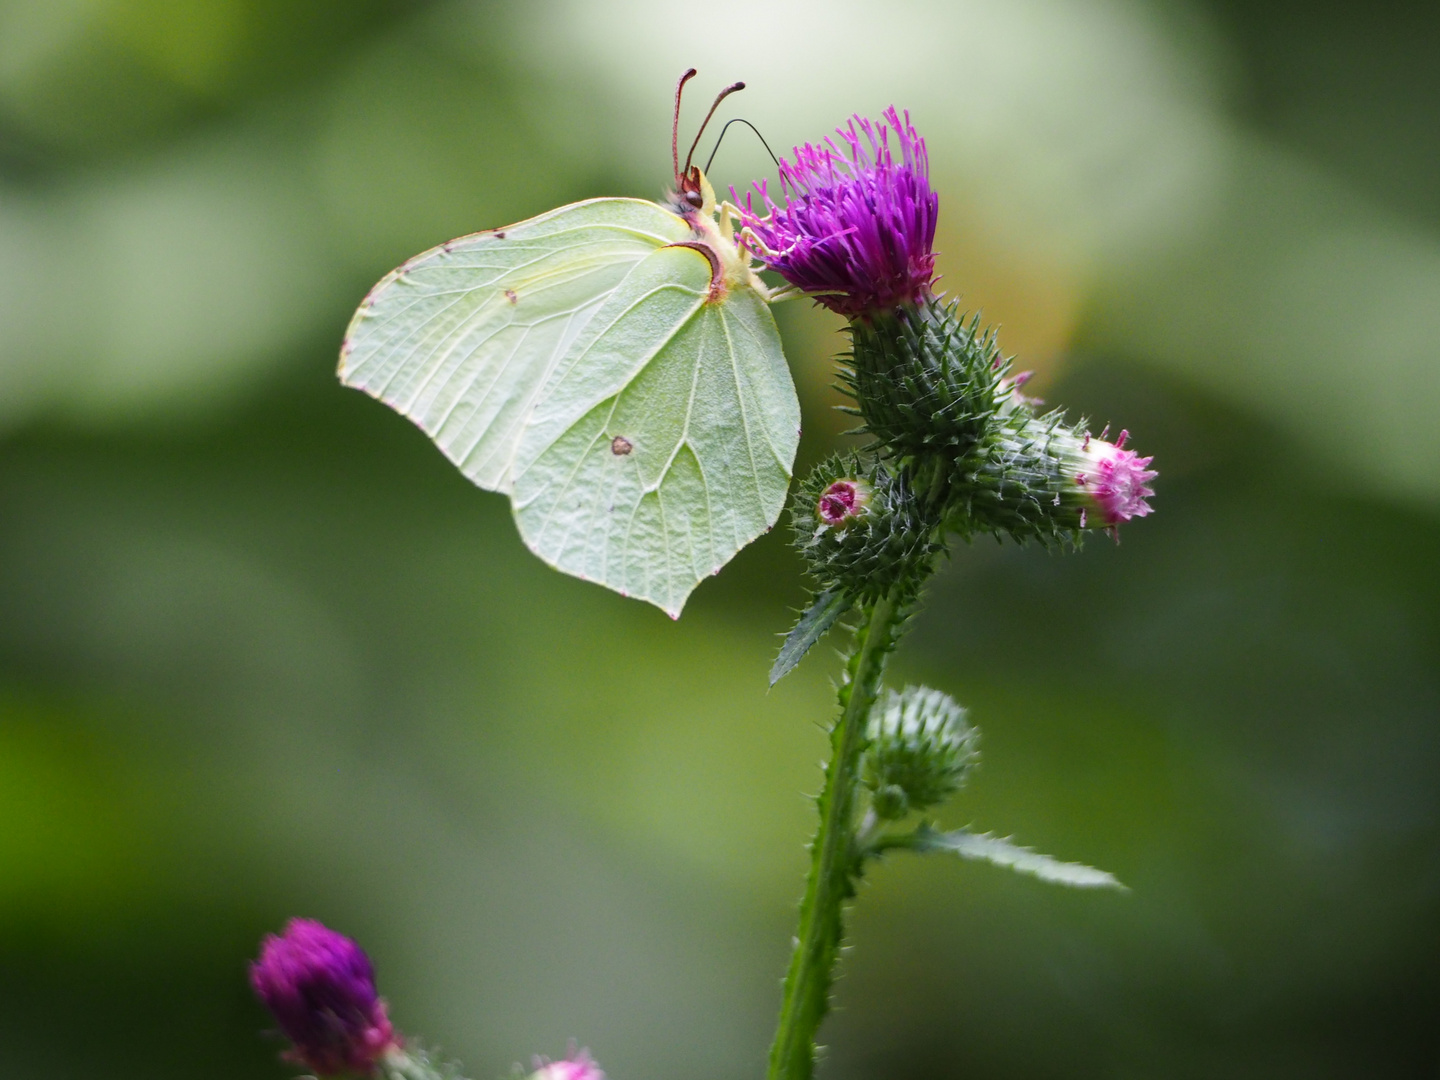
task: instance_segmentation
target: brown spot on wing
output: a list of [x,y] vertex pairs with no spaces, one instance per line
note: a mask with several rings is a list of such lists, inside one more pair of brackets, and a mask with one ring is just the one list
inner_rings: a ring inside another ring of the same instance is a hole
[[611,446],[612,454],[616,456],[624,456],[630,454],[633,449],[633,444],[627,439],[622,436],[617,435],[612,439]]
[[518,297],[516,291],[509,289],[504,290],[504,294],[509,302],[513,305],[518,302]]

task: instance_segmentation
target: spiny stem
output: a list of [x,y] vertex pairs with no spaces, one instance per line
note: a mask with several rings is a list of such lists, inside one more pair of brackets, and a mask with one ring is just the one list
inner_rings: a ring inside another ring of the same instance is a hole
[[461,1080],[455,1066],[437,1066],[424,1051],[408,1052],[397,1047],[387,1052],[381,1062],[381,1072],[385,1080]]
[[828,1009],[834,969],[842,941],[844,904],[853,895],[858,855],[855,842],[857,789],[869,715],[878,693],[886,660],[895,645],[904,616],[894,596],[888,596],[864,607],[839,696],[841,712],[831,732],[832,753],[818,805],[820,824],[812,846],[812,864],[801,909],[795,948],[785,982],[780,1018],[769,1061],[768,1080],[809,1080],[813,1072],[816,1033]]

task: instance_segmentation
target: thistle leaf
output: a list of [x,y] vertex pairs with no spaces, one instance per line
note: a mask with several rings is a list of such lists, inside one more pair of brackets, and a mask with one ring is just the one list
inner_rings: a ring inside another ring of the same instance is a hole
[[1048,882],[1079,888],[1110,888],[1129,891],[1118,879],[1108,872],[1077,863],[1068,863],[1018,845],[1008,839],[961,830],[942,832],[923,826],[901,844],[895,844],[919,852],[948,852],[967,859],[984,861],[1031,875]]
[[819,593],[787,636],[770,672],[769,682],[772,687],[794,668],[809,650],[852,605],[852,600],[842,589],[832,588]]

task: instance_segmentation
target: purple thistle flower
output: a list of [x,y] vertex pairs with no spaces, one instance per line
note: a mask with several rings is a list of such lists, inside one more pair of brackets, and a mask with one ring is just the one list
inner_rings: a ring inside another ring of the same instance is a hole
[[[938,196],[929,188],[926,144],[910,123],[908,111],[901,117],[892,105],[877,123],[857,115],[837,133],[845,149],[828,136],[821,147],[810,144],[793,149],[794,161],[780,160],[779,172],[786,205],[778,206],[770,199],[765,181],[754,185],[768,216],[754,214],[748,194],[742,213],[744,224],[765,249],[758,253],[765,265],[824,305],[849,318],[921,300],[929,295],[934,266],[932,247],[938,213]],[[892,133],[898,142],[898,161],[889,141]]]
[[323,1076],[342,1073],[371,1074],[380,1057],[399,1045],[382,1000],[377,996],[372,965],[367,955],[354,941],[311,919],[290,919],[282,936],[266,935],[259,959],[250,966],[251,985],[294,1046],[288,1056]]

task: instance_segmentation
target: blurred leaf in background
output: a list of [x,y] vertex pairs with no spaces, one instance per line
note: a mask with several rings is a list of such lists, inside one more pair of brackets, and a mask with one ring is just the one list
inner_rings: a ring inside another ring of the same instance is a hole
[[[409,424],[332,381],[340,332],[365,289],[402,258],[444,239],[596,194],[657,195],[668,175],[668,95],[679,70],[750,84],[734,105],[778,148],[819,137],[850,113],[907,104],[928,139],[941,198],[944,284],[984,311],[1052,399],[1130,428],[1162,470],[1157,516],[1076,558],[984,545],[958,550],[896,673],[953,692],[984,731],[984,764],[950,824],[1011,828],[1038,848],[1112,869],[1135,890],[1124,898],[1058,892],[978,866],[888,860],[866,887],[825,1068],[832,1075],[1410,1077],[1435,1072],[1440,991],[1440,424],[1440,199],[1436,12],[1431,7],[1036,0],[890,4],[730,4],[721,33],[677,34],[674,9],[653,3],[280,3],[276,0],[11,0],[0,17],[0,1076],[285,1076],[243,975],[260,935],[293,914],[316,915],[366,943],[400,1027],[437,1041],[481,1078],[577,1037],[623,1080],[672,1075],[677,1052],[699,1080],[761,1070],[808,836],[834,665],[821,650],[768,695],[764,675],[802,589],[781,538],[767,537],[701,589],[680,623],[549,571],[524,551],[500,498],[472,489]],[[806,414],[801,465],[827,451],[847,423],[828,412],[837,321],[792,304],[778,311]],[[764,149],[732,130],[711,174],[721,189],[769,174]]]

